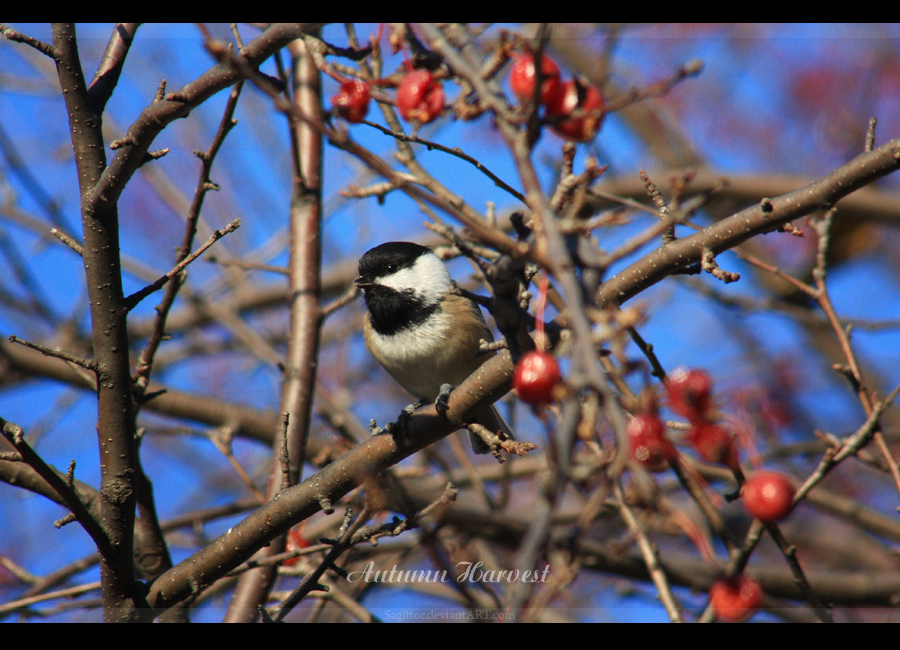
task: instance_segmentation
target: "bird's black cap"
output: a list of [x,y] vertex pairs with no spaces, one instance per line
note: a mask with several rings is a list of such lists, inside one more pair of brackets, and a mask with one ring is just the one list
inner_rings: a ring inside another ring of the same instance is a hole
[[429,248],[410,242],[387,242],[373,248],[366,252],[360,260],[358,268],[359,276],[356,281],[357,285],[364,286],[373,279],[389,275],[401,269],[412,267],[417,259],[424,254],[431,252]]

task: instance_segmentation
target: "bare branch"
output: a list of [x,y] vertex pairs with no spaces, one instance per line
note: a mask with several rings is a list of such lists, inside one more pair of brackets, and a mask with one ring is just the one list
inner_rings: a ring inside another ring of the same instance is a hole
[[87,510],[76,493],[65,478],[61,477],[41,459],[39,455],[32,449],[24,439],[24,432],[19,426],[0,418],[0,425],[4,437],[15,449],[26,463],[37,472],[40,477],[50,485],[64,503],[70,508],[77,519],[95,542],[101,554],[107,557],[113,557],[113,550],[106,534],[101,526]]
[[59,53],[55,47],[51,45],[23,34],[5,25],[0,24],[0,32],[5,38],[9,40],[23,43],[32,47],[42,53],[58,62],[61,59]]
[[96,361],[81,358],[62,351],[54,350],[45,347],[38,344],[32,343],[19,338],[14,335],[9,335],[9,342],[16,343],[38,351],[47,356],[58,358],[75,364],[93,372],[97,371],[98,367]]
[[156,281],[135,293],[125,298],[125,308],[129,311],[139,304],[144,298],[158,290],[184,270],[188,265],[199,257],[204,252],[218,240],[240,227],[241,220],[238,218],[226,225],[225,228],[215,230],[210,238],[194,252],[187,256],[167,273]]
[[782,224],[824,207],[830,206],[860,187],[900,168],[900,137],[870,152],[865,153],[808,186],[771,200],[771,210],[764,211],[759,205],[748,208],[693,235],[682,238],[642,258],[603,284],[597,296],[598,303],[602,305],[614,302],[619,304],[656,283],[677,269],[701,260],[705,248],[717,253],[731,248],[756,235],[767,232]]

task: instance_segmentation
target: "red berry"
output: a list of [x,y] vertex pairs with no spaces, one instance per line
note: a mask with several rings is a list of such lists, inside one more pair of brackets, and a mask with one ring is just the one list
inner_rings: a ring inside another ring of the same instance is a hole
[[[310,542],[297,532],[291,529],[288,534],[286,545],[286,551],[289,551],[306,548],[310,546]],[[300,555],[283,561],[283,564],[287,566],[292,566],[296,564],[300,561]]]
[[711,410],[711,378],[705,371],[696,369],[689,370],[681,368],[670,374],[665,383],[671,408],[677,413],[693,423],[697,423],[706,419]]
[[366,82],[356,79],[352,79],[342,82],[339,93],[331,98],[335,112],[351,123],[360,123],[367,113],[370,97],[370,88]]
[[420,69],[411,72],[405,76],[398,87],[397,96],[397,105],[402,117],[408,121],[416,121],[422,124],[429,123],[438,117],[444,108],[444,93],[440,82],[436,81],[429,71]]
[[550,403],[554,401],[554,389],[562,380],[559,366],[554,356],[546,352],[532,351],[522,356],[516,367],[513,380],[513,384],[520,399],[526,403],[534,405]]
[[626,428],[629,438],[632,456],[651,471],[656,472],[664,471],[669,467],[669,463],[675,460],[677,456],[676,450],[666,436],[666,426],[655,413],[641,413],[629,421]]
[[[536,69],[534,63],[534,56],[529,52],[515,56],[515,62],[510,73],[509,81],[513,92],[523,104],[531,101],[534,96]],[[543,55],[541,61],[542,80],[539,103],[544,105],[555,94],[560,83],[560,70],[558,66],[550,57]]]
[[754,614],[762,604],[763,594],[762,587],[758,581],[743,574],[731,579],[722,579],[715,582],[710,589],[710,601],[719,619],[728,622],[739,622],[745,620]]
[[725,465],[734,469],[739,468],[737,450],[733,436],[722,427],[718,425],[706,422],[702,422],[694,425],[687,436],[694,448],[706,462]]
[[[590,140],[596,133],[602,121],[604,115],[602,111],[605,105],[603,96],[600,91],[592,86],[586,86],[574,80],[570,80],[559,84],[553,94],[546,102],[547,117],[551,120],[551,128],[562,137],[569,140],[583,142]],[[578,114],[572,117],[576,110]]]
[[795,492],[794,486],[789,478],[777,472],[762,470],[756,472],[749,477],[742,488],[741,492],[746,510],[752,515],[764,523],[773,523],[786,517],[792,511]]

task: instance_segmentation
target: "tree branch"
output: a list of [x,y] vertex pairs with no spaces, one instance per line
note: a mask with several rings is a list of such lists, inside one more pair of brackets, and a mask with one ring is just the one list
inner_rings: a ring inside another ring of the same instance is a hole
[[405,440],[401,442],[393,435],[385,433],[373,436],[298,485],[282,492],[277,500],[270,501],[234,527],[165,574],[152,585],[147,597],[149,605],[158,610],[170,607],[205,588],[251,557],[260,547],[320,510],[325,502],[334,503],[366,480],[462,427],[478,406],[493,402],[509,390],[514,368],[507,351],[502,351],[484,364],[449,396],[446,419],[439,415],[434,405],[424,407],[407,418]]
[[44,462],[24,439],[24,433],[19,426],[0,418],[0,425],[3,435],[22,457],[24,463],[31,467],[51,488],[62,502],[69,508],[96,544],[101,556],[108,558],[114,557],[114,551],[106,534],[98,522],[87,509],[80,499],[75,489],[67,484],[66,478],[61,476]]
[[896,138],[870,152],[866,152],[822,178],[805,187],[772,199],[766,210],[759,204],[709,226],[696,234],[681,238],[648,254],[604,283],[598,292],[597,301],[600,305],[615,303],[620,304],[668,276],[677,269],[699,262],[706,247],[716,254],[733,247],[757,235],[769,232],[781,225],[817,210],[827,209],[852,192],[900,168],[900,138]]

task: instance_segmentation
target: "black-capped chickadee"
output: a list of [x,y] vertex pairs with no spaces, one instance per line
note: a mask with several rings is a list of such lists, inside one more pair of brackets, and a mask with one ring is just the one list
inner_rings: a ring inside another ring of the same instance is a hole
[[[443,262],[428,248],[410,242],[387,242],[370,250],[359,260],[359,276],[355,282],[363,291],[368,310],[364,324],[365,343],[372,355],[401,386],[422,402],[430,402],[437,399],[444,384],[459,385],[495,353],[479,354],[480,340],[492,341],[493,337],[477,304],[467,298],[450,292],[452,280]],[[512,439],[513,432],[492,404],[476,411],[474,421],[496,433],[502,431]],[[469,432],[474,453],[483,454],[490,450],[481,438]]]

